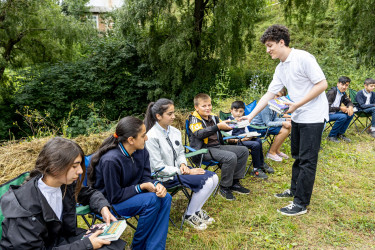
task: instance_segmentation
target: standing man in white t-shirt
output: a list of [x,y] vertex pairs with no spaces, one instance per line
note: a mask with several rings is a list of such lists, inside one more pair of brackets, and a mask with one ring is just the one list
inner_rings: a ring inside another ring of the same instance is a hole
[[278,92],[285,86],[291,99],[295,103],[290,103],[288,113],[292,113],[291,152],[292,156],[295,160],[292,170],[291,188],[274,196],[281,198],[294,197],[294,201],[289,205],[278,210],[281,214],[291,216],[305,214],[307,211],[306,207],[309,205],[313,189],[320,146],[324,122],[329,120],[328,111],[328,102],[325,93],[327,86],[327,82],[323,73],[314,56],[305,51],[294,49],[289,47],[290,38],[288,29],[284,26],[280,25],[271,25],[264,33],[261,38],[261,42],[265,44],[266,48],[272,59],[279,59],[280,63],[276,67],[272,82],[269,86],[267,93],[260,99],[258,104],[255,108],[246,118],[250,121],[266,106],[269,100],[273,99]]

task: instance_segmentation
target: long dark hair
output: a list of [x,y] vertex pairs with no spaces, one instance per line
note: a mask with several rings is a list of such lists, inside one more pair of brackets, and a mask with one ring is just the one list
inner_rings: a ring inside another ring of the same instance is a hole
[[154,126],[157,121],[156,114],[163,115],[169,107],[170,105],[174,105],[174,102],[171,100],[164,98],[162,98],[154,102],[149,103],[144,121],[146,127],[146,131],[148,131]]
[[41,175],[55,177],[66,174],[73,165],[75,159],[80,155],[82,158],[81,166],[83,171],[83,173],[77,181],[75,192],[75,198],[77,201],[78,194],[80,191],[85,174],[86,170],[85,167],[83,150],[81,148],[76,142],[66,139],[60,137],[56,137],[49,140],[43,147],[37,158],[36,162],[35,167],[30,173],[30,178]]
[[116,148],[119,142],[126,142],[128,138],[132,137],[136,138],[140,132],[142,128],[143,123],[140,119],[130,116],[121,119],[118,123],[116,127],[116,132],[115,130],[116,137],[112,135],[105,139],[99,149],[92,157],[88,171],[88,185],[93,186],[96,180],[96,174],[95,167],[99,162],[101,157],[110,150]]

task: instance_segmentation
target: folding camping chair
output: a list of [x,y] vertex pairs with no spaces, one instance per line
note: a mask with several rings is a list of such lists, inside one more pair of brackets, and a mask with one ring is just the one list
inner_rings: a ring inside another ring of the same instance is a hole
[[[189,120],[186,120],[185,125],[185,153],[196,153],[202,150],[206,150],[205,153],[204,152],[200,153],[201,156],[199,161],[194,161],[193,157],[189,157],[189,161],[192,165],[193,166],[197,167],[201,167],[202,164],[206,166],[204,169],[206,170],[210,167],[213,166],[217,166],[214,170],[215,173],[218,169],[221,169],[222,164],[214,160],[203,161],[203,157],[206,152],[211,154],[208,149],[202,149],[198,150],[188,146],[189,142],[189,139],[191,135],[190,132],[189,124]],[[222,138],[224,139],[222,140],[234,139],[238,138],[234,136],[227,136]],[[215,190],[213,196],[215,196],[218,190],[219,185],[218,185]],[[221,180],[221,178],[220,177],[219,184]],[[211,157],[213,159],[212,154]]]
[[[94,213],[90,208],[88,205],[84,206],[77,204],[76,208],[76,212],[77,216],[81,216],[81,217],[89,228],[93,225],[95,224],[96,220],[98,220],[102,222],[104,222],[102,217],[101,214]],[[113,206],[110,206],[110,210],[117,220],[126,220],[127,224],[128,225],[135,230],[136,230],[136,228],[133,224],[129,222],[130,216],[122,216],[117,213]],[[84,157],[86,169],[86,173],[82,186],[88,186],[87,181],[87,171],[90,165],[90,162],[92,155],[89,155]],[[92,220],[90,224],[88,220],[87,221],[86,215],[90,216]],[[137,220],[139,219],[135,216],[133,217]]]
[[[1,197],[8,191],[10,186],[13,185],[22,185],[23,183],[29,175],[30,174],[29,172],[25,172],[16,177],[11,180],[10,180],[5,183],[0,185],[0,197]],[[4,218],[3,214],[0,207],[0,224],[3,222]],[[1,240],[2,232],[2,227],[0,227],[0,238]]]
[[[152,175],[156,178],[162,178],[175,176],[178,178],[179,184],[175,186],[166,189],[171,196],[173,198],[178,192],[182,191],[183,195],[184,194],[188,201],[188,203],[184,211],[180,228],[180,230],[182,230],[185,219],[185,216],[187,212],[187,209],[191,201],[192,196],[193,192],[191,189],[190,193],[185,186],[182,183],[178,174],[170,175],[172,176],[167,176],[156,173],[156,174]],[[174,222],[170,217],[169,219],[173,225],[177,228],[178,228]]]
[[[371,127],[372,117],[372,115],[363,111],[359,110],[358,111],[358,107],[354,114],[355,116],[349,126],[350,128],[354,123],[354,125],[356,128],[357,132],[363,133],[365,131],[369,128]],[[358,92],[352,89],[349,89],[349,95],[352,102],[355,107],[357,107],[358,103],[357,103],[355,98]],[[357,127],[358,122],[364,128],[361,132],[358,125]],[[361,118],[365,118],[365,124],[359,119]]]

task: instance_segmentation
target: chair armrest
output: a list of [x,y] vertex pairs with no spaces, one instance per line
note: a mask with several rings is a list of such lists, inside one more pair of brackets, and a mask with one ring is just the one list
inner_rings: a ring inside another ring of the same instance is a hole
[[185,148],[192,152],[198,151],[197,150],[189,146],[185,146]]
[[267,126],[263,126],[249,125],[250,128],[257,129],[267,129],[268,127]]
[[188,158],[198,155],[204,154],[208,153],[208,149],[201,149],[199,150],[198,150],[185,154],[185,157]]

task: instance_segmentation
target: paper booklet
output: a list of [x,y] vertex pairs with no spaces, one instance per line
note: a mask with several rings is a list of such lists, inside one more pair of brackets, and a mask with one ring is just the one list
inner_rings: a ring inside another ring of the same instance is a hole
[[255,132],[250,132],[238,135],[238,136],[249,137],[257,137],[261,135],[260,133],[253,131]]
[[119,220],[113,222],[108,226],[107,227],[106,223],[96,224],[91,227],[90,228],[85,234],[83,238],[89,237],[94,233],[99,230],[104,230],[104,232],[97,237],[99,238],[110,241],[115,241],[119,239],[125,229],[126,229],[127,225],[125,220]]
[[231,121],[227,122],[227,125],[232,128],[243,128],[249,126],[250,124],[248,120],[237,121],[235,120],[229,120]]
[[293,101],[289,100],[287,97],[283,96],[282,97],[276,98],[269,101],[268,104],[270,109],[280,114],[284,114],[289,108],[289,106],[284,103],[293,103]]

